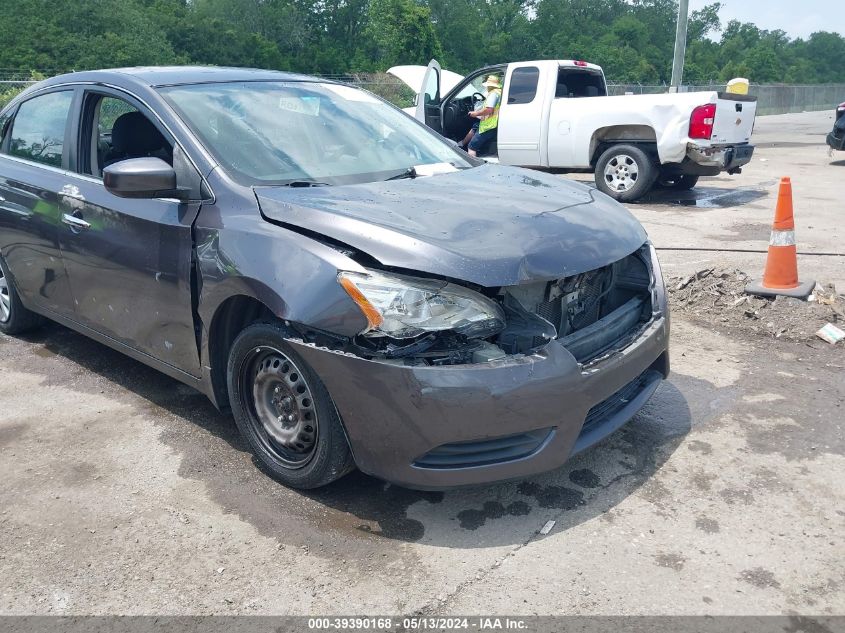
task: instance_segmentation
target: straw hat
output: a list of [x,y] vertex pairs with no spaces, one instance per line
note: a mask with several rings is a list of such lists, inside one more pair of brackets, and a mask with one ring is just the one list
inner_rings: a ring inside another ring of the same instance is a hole
[[496,75],[490,75],[485,80],[482,85],[489,88],[502,88],[499,77]]

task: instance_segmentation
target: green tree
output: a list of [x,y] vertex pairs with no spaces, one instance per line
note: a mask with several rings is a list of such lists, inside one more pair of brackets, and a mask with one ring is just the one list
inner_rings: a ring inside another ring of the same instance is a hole
[[430,8],[415,3],[411,0],[370,0],[368,22],[364,35],[364,45],[360,61],[369,70],[375,70],[399,64],[427,64],[431,58],[442,57],[442,51],[431,20]]

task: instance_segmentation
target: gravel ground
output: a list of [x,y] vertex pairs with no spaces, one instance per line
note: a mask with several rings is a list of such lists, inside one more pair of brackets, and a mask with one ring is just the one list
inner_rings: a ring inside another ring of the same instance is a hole
[[845,297],[837,292],[833,284],[817,284],[813,293],[806,301],[788,297],[761,297],[747,294],[744,290],[752,278],[742,271],[735,269],[709,267],[687,275],[673,276],[667,280],[671,308],[674,314],[681,313],[695,322],[717,325],[752,334],[810,342],[816,338],[816,332],[829,322],[840,328],[845,328]]

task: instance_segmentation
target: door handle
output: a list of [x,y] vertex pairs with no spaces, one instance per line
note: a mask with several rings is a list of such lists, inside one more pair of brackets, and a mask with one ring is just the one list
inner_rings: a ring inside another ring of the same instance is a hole
[[65,213],[62,217],[62,222],[70,227],[74,231],[78,231],[85,230],[89,229],[91,225],[87,222],[80,218],[70,214]]

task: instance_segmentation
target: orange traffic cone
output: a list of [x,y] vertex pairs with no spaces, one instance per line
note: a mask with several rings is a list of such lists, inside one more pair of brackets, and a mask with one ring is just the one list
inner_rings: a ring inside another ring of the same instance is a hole
[[798,278],[797,255],[794,226],[791,181],[789,177],[783,177],[781,181],[766,263],[762,281],[750,282],[746,288],[746,293],[763,296],[773,296],[780,295],[806,299],[815,288],[815,281],[801,283]]

